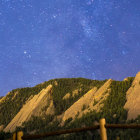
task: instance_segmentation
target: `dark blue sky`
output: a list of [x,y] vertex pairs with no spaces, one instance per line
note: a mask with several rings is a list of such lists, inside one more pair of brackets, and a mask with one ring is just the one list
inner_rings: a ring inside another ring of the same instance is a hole
[[121,80],[126,77],[135,75],[140,69],[140,0],[0,0],[0,95],[4,95],[10,90],[21,87],[33,86],[42,82],[45,81],[56,78],[69,77],[81,77],[93,79],[106,79],[111,78],[117,80]]

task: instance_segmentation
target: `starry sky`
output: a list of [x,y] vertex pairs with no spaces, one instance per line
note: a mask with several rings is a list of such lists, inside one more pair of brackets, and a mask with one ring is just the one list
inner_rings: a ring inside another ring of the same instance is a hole
[[140,0],[0,0],[0,96],[4,95],[9,91],[16,88],[26,87],[30,87],[45,81],[56,78],[64,78],[80,77],[101,80],[111,78],[117,80],[122,80],[126,77],[131,76],[135,76],[138,71],[140,71]]

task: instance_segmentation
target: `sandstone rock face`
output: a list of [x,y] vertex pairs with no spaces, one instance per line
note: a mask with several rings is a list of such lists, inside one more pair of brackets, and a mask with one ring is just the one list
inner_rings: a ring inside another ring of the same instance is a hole
[[128,78],[124,78],[123,82],[124,81],[128,81]]
[[57,81],[54,81],[55,86],[59,86],[58,85]]
[[13,98],[12,96],[12,101],[14,99],[19,92],[17,92],[19,91],[15,92]]
[[79,95],[78,94],[79,89],[77,89],[72,92],[72,97],[77,96],[75,95]]
[[63,98],[63,100],[69,99],[70,97],[70,93],[67,93]]
[[74,97],[78,95],[79,91],[83,90],[81,88],[79,89],[74,89],[76,90],[72,91],[72,95],[69,93],[66,94],[63,98],[63,100],[69,99],[70,97]]
[[1,103],[4,97],[3,96],[0,100],[0,104]]
[[54,104],[52,98],[49,102],[49,105],[45,113],[46,115],[50,115],[48,114],[53,115],[55,113],[55,109]]
[[0,100],[0,104],[6,101],[7,99],[8,101],[8,96],[12,93],[8,92],[6,96],[2,97]]
[[[97,90],[96,86],[89,91],[76,102],[69,108],[65,111],[62,119],[62,124],[63,126],[63,122],[70,118],[74,119],[77,116],[81,117],[84,114],[82,113],[86,113],[90,111],[91,110],[97,109],[99,110],[102,105],[101,103],[109,94],[108,95],[109,90],[109,86],[110,86],[112,80],[110,78],[104,85]],[[94,105],[94,102],[96,102],[98,103]]]
[[137,74],[132,84],[132,85],[128,90],[126,94],[127,101],[124,107],[124,108],[128,110],[128,113],[127,120],[135,119],[139,114],[140,116],[140,72],[138,73]]
[[65,111],[63,118],[63,122],[64,121],[71,117],[74,118],[76,117],[74,116],[76,116],[78,112],[80,112],[83,107],[83,105],[88,105],[90,101],[91,103],[92,99],[92,98],[97,89],[96,87],[92,89],[88,92],[76,102],[69,108]]
[[46,106],[46,105],[50,107],[47,111],[48,114],[53,112],[54,111],[50,109],[53,109],[53,105],[51,93],[52,87],[52,85],[50,85],[45,89],[41,90],[41,92],[36,95],[29,101],[24,105],[23,106],[21,109],[13,119],[7,126],[4,130],[6,132],[13,132],[17,126],[22,126],[22,123],[29,120],[33,114],[34,117],[35,116],[40,116],[42,111],[42,108]]
[[4,125],[0,125],[0,132],[4,129]]

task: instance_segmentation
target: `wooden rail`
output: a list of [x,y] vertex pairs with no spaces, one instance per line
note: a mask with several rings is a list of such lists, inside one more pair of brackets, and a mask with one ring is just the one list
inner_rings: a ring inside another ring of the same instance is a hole
[[65,130],[56,131],[52,132],[45,133],[36,135],[27,135],[22,137],[23,140],[31,139],[44,138],[45,137],[58,135],[72,133],[76,133],[85,131],[99,129],[100,128],[99,125],[97,125],[89,127],[77,128]]
[[101,140],[107,140],[107,135],[106,128],[109,129],[140,129],[140,124],[106,124],[105,120],[104,118],[100,120],[98,125],[96,125],[89,127],[78,128],[63,130],[51,132],[44,133],[40,134],[32,135],[24,135],[22,131],[18,132],[13,134],[13,136],[12,140],[23,140],[36,139],[43,138],[51,136],[62,135],[60,134],[76,133],[86,131],[100,129],[100,132]]
[[135,129],[139,128],[140,130],[140,124],[106,124],[105,126],[106,128],[117,129],[117,128],[120,129]]

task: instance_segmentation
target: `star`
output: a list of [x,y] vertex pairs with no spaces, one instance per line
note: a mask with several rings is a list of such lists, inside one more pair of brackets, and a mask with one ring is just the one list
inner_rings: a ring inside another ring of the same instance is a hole
[[7,92],[15,88],[28,86],[27,81],[32,85],[55,78],[76,77],[104,79],[112,78],[120,81],[123,77],[134,76],[140,69],[139,61],[140,59],[140,42],[139,38],[140,30],[140,14],[139,9],[140,1],[121,0],[117,1],[105,0],[88,0],[82,1],[71,0],[69,1],[65,0],[49,1],[45,0],[40,2],[36,1],[17,0],[13,1],[9,0],[3,0],[0,3],[0,73],[2,77],[0,81],[0,94],[4,95]]
[[27,54],[27,51],[24,51],[24,54]]
[[54,20],[57,16],[58,15],[53,15]]

